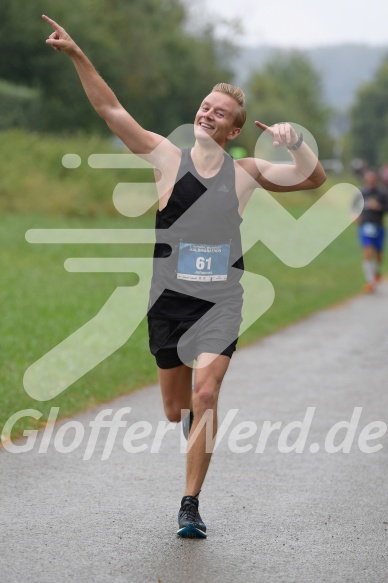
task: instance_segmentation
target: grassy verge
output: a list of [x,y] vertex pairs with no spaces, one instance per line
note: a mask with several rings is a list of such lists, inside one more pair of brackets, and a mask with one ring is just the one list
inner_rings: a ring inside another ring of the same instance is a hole
[[[24,132],[20,130],[11,130],[0,133],[0,210],[4,212],[33,213],[51,215],[91,217],[111,215],[116,216],[117,212],[113,204],[111,194],[118,183],[131,181],[140,182],[148,182],[153,179],[153,171],[145,169],[98,169],[88,167],[88,157],[93,154],[129,153],[127,149],[120,149],[113,141],[96,136],[82,136],[56,137]],[[68,154],[76,154],[81,160],[79,167],[69,169],[62,166],[62,157]]]

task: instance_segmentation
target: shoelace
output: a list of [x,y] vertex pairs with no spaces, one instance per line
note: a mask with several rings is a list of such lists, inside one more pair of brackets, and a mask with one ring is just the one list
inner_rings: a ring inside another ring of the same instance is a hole
[[191,522],[195,522],[197,520],[198,516],[198,511],[196,507],[192,504],[188,502],[187,501],[182,508],[182,513],[185,518],[189,521]]

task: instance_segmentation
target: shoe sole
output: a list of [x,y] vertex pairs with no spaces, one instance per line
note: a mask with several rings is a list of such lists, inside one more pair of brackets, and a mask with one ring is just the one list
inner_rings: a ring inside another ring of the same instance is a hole
[[194,524],[190,523],[181,529],[177,531],[177,535],[183,538],[205,538],[207,537],[206,533],[199,529],[194,526]]

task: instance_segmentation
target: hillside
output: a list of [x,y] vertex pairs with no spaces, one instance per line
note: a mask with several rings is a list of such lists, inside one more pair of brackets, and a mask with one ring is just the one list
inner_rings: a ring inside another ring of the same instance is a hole
[[[323,87],[327,102],[336,109],[345,110],[351,105],[358,87],[363,83],[371,80],[383,56],[388,53],[388,46],[380,47],[356,44],[338,45],[302,50],[310,59],[315,68],[322,76]],[[275,53],[284,51],[271,46],[262,45],[255,47],[242,47],[232,66],[236,73],[237,82],[245,85],[252,71],[262,69],[265,64]]]

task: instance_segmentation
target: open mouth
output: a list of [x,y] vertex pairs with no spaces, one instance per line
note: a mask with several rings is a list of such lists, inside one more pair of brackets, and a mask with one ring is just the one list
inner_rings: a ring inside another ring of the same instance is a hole
[[201,128],[209,130],[213,130],[215,128],[209,124],[208,124],[204,122],[201,122],[198,124]]

